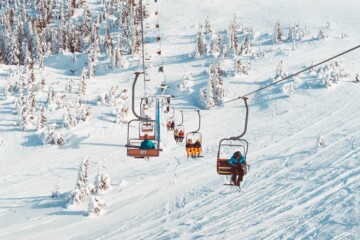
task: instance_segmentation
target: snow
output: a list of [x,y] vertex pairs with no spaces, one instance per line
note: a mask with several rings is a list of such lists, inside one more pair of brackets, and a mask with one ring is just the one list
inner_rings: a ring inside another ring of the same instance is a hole
[[[16,124],[18,118],[12,96],[6,98],[4,88],[9,76],[5,65],[0,65],[0,239],[251,239],[360,239],[360,85],[352,82],[356,73],[360,73],[360,49],[337,59],[350,75],[326,88],[318,77],[308,72],[301,74],[294,84],[295,92],[289,96],[280,84],[249,96],[250,113],[247,133],[244,137],[249,141],[248,162],[251,167],[242,184],[243,192],[239,193],[234,188],[222,185],[229,179],[216,174],[216,158],[218,144],[221,138],[239,135],[243,128],[245,110],[242,101],[236,101],[208,111],[201,111],[201,132],[203,136],[203,159],[186,159],[185,147],[176,143],[164,125],[161,131],[161,143],[164,149],[159,157],[147,161],[126,157],[127,125],[115,124],[116,118],[110,105],[94,104],[99,93],[107,93],[114,84],[130,90],[137,60],[129,58],[127,69],[97,72],[95,78],[86,80],[87,92],[81,100],[92,108],[87,120],[70,129],[58,128],[65,141],[65,145],[43,145],[39,133],[34,130],[21,131]],[[197,25],[208,17],[213,30],[221,32],[227,29],[235,13],[242,26],[252,26],[255,31],[255,40],[266,53],[265,57],[249,58],[251,65],[250,75],[228,75],[223,78],[229,99],[243,95],[271,83],[275,76],[277,66],[281,60],[288,75],[359,44],[360,34],[359,1],[311,0],[285,0],[221,1],[217,0],[197,1],[150,1],[150,22],[157,22],[152,12],[158,8],[161,33],[161,48],[166,80],[170,87],[168,93],[176,96],[173,105],[176,109],[184,109],[185,132],[196,130],[198,125],[197,112],[199,90],[207,86],[209,66],[212,62],[212,56],[194,57]],[[111,180],[111,189],[88,197],[78,206],[66,208],[69,195],[75,188],[80,164],[86,156],[89,160],[88,182],[95,184],[100,164]],[[73,68],[70,55],[60,55],[46,59],[47,88],[52,82],[56,91],[63,93],[69,77],[69,70]],[[308,31],[308,36],[297,43],[298,49],[292,50],[293,41],[276,44],[271,43],[276,20],[280,22],[283,34],[287,36],[289,26],[298,23]],[[156,56],[157,44],[148,44],[147,51],[153,55],[153,63],[151,88],[160,85],[164,77],[156,71],[162,59]],[[47,121],[60,126],[65,110],[47,111]],[[105,205],[98,216],[89,213],[96,205],[95,196]],[[192,76],[188,81],[189,90],[179,91],[177,87],[190,72]],[[136,85],[136,108],[143,93],[143,84]],[[224,63],[225,70],[234,70],[234,60],[230,57]],[[78,91],[82,68],[72,78]],[[321,28],[330,36],[326,39],[316,39]],[[175,110],[176,123],[181,121],[180,112]],[[173,114],[171,110],[168,115],[162,115],[163,122]],[[77,97],[73,94],[67,99],[74,103]],[[46,99],[47,93],[43,91],[40,99]],[[253,52],[258,51],[258,46],[253,46]],[[319,146],[320,137],[325,144]],[[349,37],[341,38],[344,33]]]

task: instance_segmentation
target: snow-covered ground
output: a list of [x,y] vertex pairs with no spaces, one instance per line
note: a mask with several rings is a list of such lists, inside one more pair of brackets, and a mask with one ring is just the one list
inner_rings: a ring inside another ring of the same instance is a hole
[[[16,124],[17,117],[12,99],[5,100],[3,87],[8,76],[6,65],[0,67],[0,235],[0,239],[240,239],[360,239],[360,85],[352,82],[360,71],[360,49],[337,59],[350,75],[326,89],[312,73],[303,73],[295,85],[295,93],[290,96],[283,92],[283,83],[249,96],[250,113],[247,133],[244,137],[249,141],[248,163],[252,166],[242,185],[243,193],[222,184],[229,180],[216,174],[217,145],[221,138],[239,135],[243,128],[245,108],[240,100],[215,109],[201,112],[204,158],[186,160],[184,146],[175,143],[170,132],[162,125],[161,133],[163,150],[160,157],[147,161],[126,157],[127,125],[115,124],[115,117],[110,106],[92,104],[97,93],[108,91],[112,85],[130,89],[136,63],[130,61],[128,70],[102,72],[89,82],[86,103],[91,106],[90,119],[69,130],[61,130],[67,143],[63,146],[43,145],[36,131],[21,131]],[[293,73],[359,44],[360,34],[359,1],[311,0],[278,0],[228,1],[210,0],[204,1],[178,0],[168,1],[158,0],[156,4],[150,0],[151,20],[155,21],[154,9],[158,9],[165,74],[170,93],[175,95],[174,108],[187,110],[184,114],[185,131],[196,130],[198,121],[195,109],[199,107],[198,90],[207,85],[207,72],[213,57],[193,57],[198,23],[208,17],[213,30],[222,32],[227,29],[234,14],[243,26],[252,26],[255,31],[255,45],[261,43],[267,57],[248,57],[251,64],[250,75],[233,76],[229,74],[223,79],[229,99],[246,94],[270,83],[278,64],[282,60],[287,73]],[[107,203],[100,216],[88,216],[89,197],[80,206],[67,208],[64,195],[75,188],[80,163],[88,156],[89,161],[89,181],[94,182],[100,163],[112,179],[111,189],[98,195]],[[60,82],[59,90],[65,88],[72,57],[57,56],[46,59],[48,82]],[[286,37],[290,24],[299,23],[308,33],[307,37],[299,42],[296,50],[292,49],[293,42],[273,44],[271,40],[276,21],[280,21],[283,32]],[[193,74],[191,91],[177,91],[184,74]],[[47,113],[50,122],[60,124],[63,115]],[[233,58],[227,58],[224,63],[225,70],[232,72]],[[154,46],[149,45],[148,50],[154,57],[154,67],[158,66]],[[316,39],[321,28],[328,35],[328,39]],[[317,146],[320,135],[327,146]],[[51,198],[53,191],[58,191],[60,196]],[[141,97],[142,91],[139,83],[137,95]],[[180,112],[176,111],[174,116],[180,121]],[[161,116],[164,122],[172,113]],[[259,46],[254,46],[253,52],[258,51]],[[155,87],[161,80],[153,82]],[[80,73],[74,79],[78,82]]]

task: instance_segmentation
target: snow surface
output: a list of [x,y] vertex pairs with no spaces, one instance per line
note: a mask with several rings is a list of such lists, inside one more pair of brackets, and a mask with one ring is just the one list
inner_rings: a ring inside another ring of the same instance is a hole
[[[246,138],[250,145],[248,160],[251,168],[242,185],[245,194],[222,184],[229,180],[216,174],[216,162],[217,144],[221,138],[239,134],[243,127],[244,109],[241,101],[229,103],[222,108],[202,112],[203,158],[187,161],[184,147],[176,144],[164,126],[161,133],[164,150],[159,157],[147,161],[126,157],[126,125],[114,124],[115,116],[111,112],[111,107],[90,104],[98,91],[108,91],[114,84],[129,88],[135,67],[132,61],[128,71],[102,72],[89,82],[87,99],[92,109],[90,120],[64,132],[67,144],[63,146],[43,145],[36,131],[19,131],[13,101],[4,99],[3,88],[7,74],[7,66],[1,66],[0,135],[0,239],[240,239],[360,239],[360,85],[351,82],[360,69],[359,60],[360,54],[358,50],[338,59],[352,76],[327,88],[323,87],[306,73],[301,76],[301,83],[290,98],[281,92],[281,84],[249,96],[250,116]],[[277,0],[228,1],[210,0],[204,1],[180,0],[166,1],[158,0],[158,3],[150,2],[152,8],[159,10],[162,39],[162,47],[166,78],[171,87],[169,92],[176,96],[174,107],[180,109],[197,109],[197,91],[206,85],[208,65],[212,62],[211,57],[193,58],[197,24],[208,16],[214,30],[225,31],[235,11],[240,23],[255,28],[256,37],[267,53],[267,58],[250,59],[252,67],[250,76],[225,77],[224,82],[230,98],[240,96],[266,85],[274,74],[279,61],[283,60],[287,72],[291,73],[359,44],[360,34],[359,1],[311,0]],[[106,205],[100,216],[88,216],[89,197],[80,207],[67,208],[64,194],[74,189],[81,160],[89,156],[89,180],[94,182],[100,161],[112,180],[112,190],[99,194]],[[288,26],[297,22],[307,26],[310,37],[298,43],[299,49],[291,51],[292,43],[273,44],[269,42],[277,19],[287,35]],[[64,87],[71,67],[71,56],[56,56],[46,60],[49,81],[60,81]],[[192,72],[192,91],[175,92],[184,74]],[[186,131],[197,128],[197,112],[184,112]],[[329,39],[312,40],[311,36],[317,37],[319,29],[325,29]],[[61,115],[49,115],[50,122],[61,123]],[[327,147],[317,147],[319,136],[323,137]],[[224,67],[231,69],[232,60],[228,59]],[[51,198],[52,192],[57,192],[60,196]],[[143,94],[139,85],[138,97]],[[348,37],[344,39],[340,37],[344,32]],[[80,74],[73,79],[80,80]]]

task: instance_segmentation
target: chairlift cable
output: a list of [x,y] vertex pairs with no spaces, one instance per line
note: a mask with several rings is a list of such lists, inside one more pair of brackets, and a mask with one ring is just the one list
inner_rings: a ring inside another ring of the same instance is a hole
[[256,90],[239,97],[226,101],[222,104],[225,104],[251,95],[255,93],[270,87],[286,80],[300,74],[313,68],[323,64],[341,56],[360,48],[360,45],[358,45],[354,47],[338,54],[334,56],[320,62],[316,64],[302,70],[288,76],[270,84],[260,88]]
[[142,49],[142,65],[144,76],[144,92],[146,97],[146,83],[145,78],[146,74],[145,61],[145,53],[144,40],[144,36],[143,19],[143,9],[142,0],[140,0],[140,7],[141,23],[141,33]]

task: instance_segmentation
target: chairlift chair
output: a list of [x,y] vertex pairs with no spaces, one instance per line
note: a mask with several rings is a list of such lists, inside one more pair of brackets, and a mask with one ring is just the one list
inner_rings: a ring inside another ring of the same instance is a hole
[[127,151],[127,156],[137,158],[143,158],[158,157],[160,149],[159,148],[160,144],[158,143],[160,142],[155,139],[155,136],[150,135],[150,133],[145,133],[149,135],[149,139],[156,145],[156,149],[140,149],[141,142],[144,140],[144,134],[142,132],[140,127],[140,133],[139,138],[131,138],[130,135],[130,128],[131,124],[135,122],[139,122],[139,126],[143,126],[143,123],[148,123],[150,122],[152,127],[154,129],[159,126],[158,122],[154,120],[147,120],[145,121],[141,119],[133,119],[135,120],[131,120],[128,124],[128,128]]
[[197,130],[196,131],[188,132],[186,135],[186,143],[188,143],[188,140],[191,139],[194,144],[197,141],[195,140],[200,140],[201,148],[202,151],[202,135],[199,131],[201,127],[201,119],[200,112],[199,110],[195,110],[198,112],[199,120],[199,125]]
[[[174,129],[174,131],[177,130],[178,132],[183,131],[185,134],[185,128],[183,124],[184,120],[183,115],[183,111],[180,110],[181,114],[181,123],[176,125]],[[175,139],[175,141],[180,142],[183,142],[183,139],[181,139],[178,141]],[[174,108],[173,109],[174,111]]]
[[[169,131],[173,131],[175,128],[175,114],[174,107],[172,108],[173,110],[173,112],[171,117],[168,117],[166,123],[168,132]],[[174,123],[174,127],[172,129],[171,125],[171,123],[169,127],[169,122],[172,123]]]
[[167,123],[166,121],[167,126],[167,130],[169,131],[173,131],[175,129],[175,125],[174,128],[171,128],[171,123],[169,127],[169,121],[170,123],[174,122],[175,124],[175,118],[174,117],[170,117],[168,118],[167,119]]
[[144,81],[149,82],[150,81],[150,77],[149,74],[145,74],[145,76]]
[[145,57],[144,57],[146,61],[152,60],[151,59],[151,55],[149,55],[146,51],[145,53]]
[[242,155],[246,157],[248,150],[248,142],[244,139],[239,139],[225,138],[220,141],[218,150],[217,159],[217,173],[220,175],[230,175],[232,174],[231,170],[232,168],[228,162],[232,154],[236,151],[240,151]]
[[[127,150],[127,156],[137,158],[143,158],[148,159],[151,157],[158,157],[160,149],[160,139],[157,135],[155,138],[155,132],[160,129],[159,122],[158,122],[147,117],[142,117],[136,113],[135,108],[135,86],[138,79],[139,75],[144,74],[140,72],[136,72],[135,77],[132,88],[132,110],[136,118],[132,120],[128,123],[127,142],[126,146]],[[144,138],[147,133],[150,139],[155,145],[155,149],[140,149],[141,144]],[[135,137],[130,136],[131,133],[134,133],[134,131],[130,131],[130,126],[135,123],[138,123],[137,127],[139,128],[139,134]],[[148,103],[147,98],[144,98],[146,103]],[[151,132],[147,131],[151,128]],[[142,105],[142,103],[139,104]]]
[[[244,129],[242,133],[238,136],[237,136],[226,138],[221,139],[219,143],[217,158],[217,173],[220,175],[231,175],[232,173],[232,168],[230,164],[228,162],[232,154],[236,151],[240,151],[242,155],[246,158],[248,150],[248,142],[244,139],[242,138],[245,134],[247,130],[248,116],[249,111],[246,97],[242,97],[241,99],[243,99],[245,104],[246,112],[245,118]],[[233,148],[231,152],[229,151],[224,151],[227,149],[231,149],[229,148]]]
[[[140,122],[139,126],[140,124],[139,130],[140,128],[140,133],[149,134],[147,135],[151,136],[156,134],[151,134],[155,132],[154,125],[154,123],[150,122]],[[141,135],[142,134],[138,135],[141,136]]]

